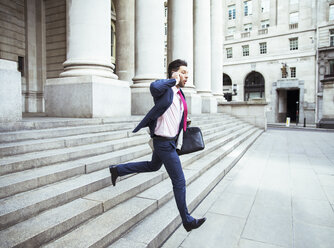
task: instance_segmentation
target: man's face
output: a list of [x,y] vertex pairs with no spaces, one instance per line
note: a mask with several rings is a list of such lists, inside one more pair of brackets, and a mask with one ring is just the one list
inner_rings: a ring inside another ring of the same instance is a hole
[[180,80],[179,85],[180,87],[184,87],[188,79],[188,70],[187,66],[180,66],[177,72],[179,72]]

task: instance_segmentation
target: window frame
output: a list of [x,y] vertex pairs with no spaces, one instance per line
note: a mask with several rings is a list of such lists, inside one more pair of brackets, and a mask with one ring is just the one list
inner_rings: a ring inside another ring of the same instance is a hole
[[298,50],[298,37],[293,37],[295,38],[289,38],[290,47],[290,51],[297,50]]
[[299,21],[299,12],[293,12],[289,14],[289,24],[297,24]]
[[235,34],[236,28],[237,27],[228,27],[227,30],[227,35],[231,35]]
[[329,61],[328,59],[329,70],[329,74],[334,74],[334,59],[330,59]]
[[290,77],[292,78],[296,78],[296,67],[290,67]]
[[236,18],[236,8],[235,4],[233,5],[228,6],[228,20],[235,20]]
[[227,59],[232,58],[233,58],[233,51],[232,47],[228,47],[230,48],[226,48],[226,57]]
[[244,1],[244,16],[248,16],[252,15],[252,0],[246,0],[248,1]]
[[329,32],[329,46],[332,47],[334,46],[334,29],[330,29]]
[[252,23],[246,23],[248,24],[244,24],[244,32],[248,32],[252,31]]
[[261,23],[261,29],[267,29],[270,25],[270,21],[268,20],[262,20]]
[[267,42],[263,42],[259,43],[260,50],[260,54],[267,54]]
[[249,50],[249,45],[243,45],[242,47],[243,57],[249,56],[250,55]]

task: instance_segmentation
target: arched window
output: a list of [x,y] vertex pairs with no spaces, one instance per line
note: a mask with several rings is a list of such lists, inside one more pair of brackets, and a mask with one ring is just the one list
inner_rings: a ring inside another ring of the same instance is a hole
[[227,101],[232,101],[232,81],[228,74],[223,73],[223,92],[224,96]]
[[264,78],[261,73],[253,71],[254,72],[249,73],[246,78],[245,80],[244,89],[245,94],[244,95],[244,100],[247,101],[248,101],[255,98],[265,98],[264,91],[265,93],[265,83]]

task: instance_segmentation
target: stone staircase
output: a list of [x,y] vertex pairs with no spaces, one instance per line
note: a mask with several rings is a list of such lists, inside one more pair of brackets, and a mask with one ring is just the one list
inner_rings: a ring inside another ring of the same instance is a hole
[[[0,247],[141,247],[159,247],[182,222],[173,197],[172,185],[164,168],[156,172],[139,174],[122,177],[115,187],[111,186],[108,165],[131,161],[150,160],[151,150],[147,143],[149,136],[145,129],[135,134],[131,132],[142,117],[134,116],[130,118],[110,119],[56,119],[42,122],[29,121],[11,126],[0,126],[0,223]],[[206,148],[202,151],[180,157],[183,166],[187,184],[187,200],[189,212],[195,208],[244,154],[248,148],[263,131],[233,117],[223,114],[192,116],[192,125],[201,127],[204,137]]]

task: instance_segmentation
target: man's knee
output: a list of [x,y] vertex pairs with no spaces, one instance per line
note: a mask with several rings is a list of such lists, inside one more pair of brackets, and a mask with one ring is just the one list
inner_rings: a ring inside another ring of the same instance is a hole
[[180,177],[182,178],[178,178],[172,179],[173,188],[176,189],[184,189],[186,185],[186,182],[184,177]]
[[160,164],[158,164],[150,162],[149,161],[148,166],[153,173],[153,171],[157,171],[162,167],[162,163]]

